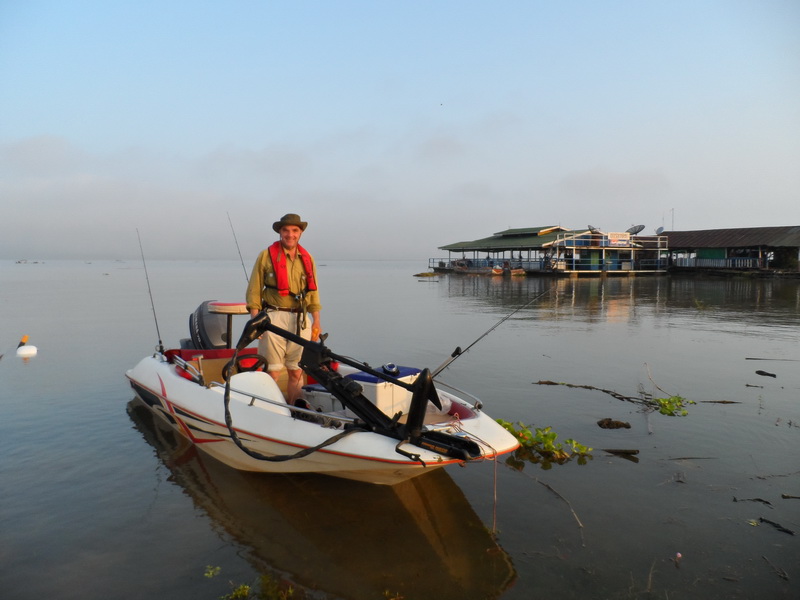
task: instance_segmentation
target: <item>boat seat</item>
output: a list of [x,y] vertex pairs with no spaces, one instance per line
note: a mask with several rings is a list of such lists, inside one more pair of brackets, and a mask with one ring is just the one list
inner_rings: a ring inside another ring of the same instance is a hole
[[[174,363],[176,356],[184,361],[202,376],[203,383],[208,386],[213,382],[223,383],[222,371],[234,355],[234,349],[207,349],[201,350],[180,348],[169,350],[165,353],[169,362]],[[191,369],[187,370],[177,363],[176,370],[182,376],[191,380],[196,379]],[[252,348],[246,348],[239,352],[239,356],[256,355],[258,350],[253,346]],[[246,360],[241,363],[245,367],[250,366]],[[251,364],[255,362],[254,357]]]

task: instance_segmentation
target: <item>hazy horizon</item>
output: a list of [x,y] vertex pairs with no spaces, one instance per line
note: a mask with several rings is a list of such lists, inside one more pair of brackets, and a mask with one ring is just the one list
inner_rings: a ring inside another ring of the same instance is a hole
[[0,194],[4,209],[0,229],[0,257],[11,259],[137,259],[139,230],[147,259],[238,259],[231,223],[247,265],[275,238],[271,222],[292,211],[310,223],[302,242],[319,261],[361,259],[424,260],[442,255],[439,246],[481,238],[509,228],[557,225],[619,231],[644,223],[645,231],[800,225],[800,3],[779,0],[646,3],[624,1],[557,3],[514,1],[492,5],[468,1],[228,3],[33,0],[0,5],[0,76],[6,84],[0,97]]

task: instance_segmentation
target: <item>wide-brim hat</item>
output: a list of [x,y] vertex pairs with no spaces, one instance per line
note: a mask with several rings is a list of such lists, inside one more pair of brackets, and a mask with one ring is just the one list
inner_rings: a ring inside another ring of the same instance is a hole
[[307,222],[301,220],[301,217],[296,214],[290,213],[283,216],[280,220],[273,223],[273,230],[279,234],[282,227],[291,225],[299,227],[304,232],[308,224]]

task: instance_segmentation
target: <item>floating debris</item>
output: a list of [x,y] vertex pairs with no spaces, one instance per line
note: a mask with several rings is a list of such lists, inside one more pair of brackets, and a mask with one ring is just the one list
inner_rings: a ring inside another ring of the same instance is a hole
[[775,374],[761,370],[756,370],[755,373],[760,376],[776,378],[776,374]]
[[734,496],[733,498],[733,502],[759,502],[764,504],[772,508],[772,504],[768,501],[760,498],[745,498],[741,499],[737,498]]
[[779,531],[786,533],[790,535],[795,535],[794,531],[784,527],[777,523],[764,518],[760,516],[759,520],[761,523],[765,523],[771,525]]
[[[706,401],[697,401],[697,403],[722,404],[741,404],[741,402],[739,401],[721,400],[708,400]],[[757,387],[755,386],[749,386],[752,387]],[[762,386],[756,386],[759,387],[764,387]]]
[[604,448],[603,451],[614,456],[630,461],[634,463],[638,463],[639,461],[638,457],[639,451],[638,449],[622,449]]
[[621,449],[603,448],[602,451],[613,454],[622,455],[637,455],[640,451],[637,449]]
[[604,418],[596,422],[598,426],[604,429],[618,429],[623,428],[630,429],[631,427],[630,423],[609,418]]

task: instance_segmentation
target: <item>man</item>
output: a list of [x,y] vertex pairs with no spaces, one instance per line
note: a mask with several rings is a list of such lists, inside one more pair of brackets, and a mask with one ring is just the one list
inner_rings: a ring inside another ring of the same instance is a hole
[[[273,230],[280,235],[280,239],[259,254],[252,271],[246,293],[247,307],[252,318],[262,310],[266,309],[273,324],[308,339],[316,340],[321,330],[319,313],[321,309],[317,287],[316,267],[312,256],[298,243],[308,223],[301,220],[299,215],[289,213],[273,224]],[[299,362],[302,352],[301,346],[275,334],[267,333],[259,340],[259,353],[265,357],[268,363],[267,370],[276,381],[285,366],[288,375],[287,402],[293,404],[301,396],[303,381]],[[308,314],[312,317],[313,323],[309,323]]]

